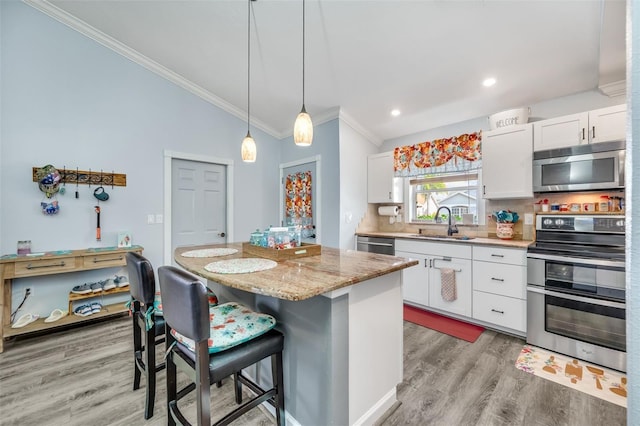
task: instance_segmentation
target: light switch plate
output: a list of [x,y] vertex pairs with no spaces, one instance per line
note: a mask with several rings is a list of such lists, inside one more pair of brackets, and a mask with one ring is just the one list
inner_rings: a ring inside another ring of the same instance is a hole
[[155,222],[155,215],[151,214],[148,214],[147,217],[147,224],[154,224]]
[[533,214],[529,213],[525,213],[524,216],[524,224],[527,225],[533,225]]

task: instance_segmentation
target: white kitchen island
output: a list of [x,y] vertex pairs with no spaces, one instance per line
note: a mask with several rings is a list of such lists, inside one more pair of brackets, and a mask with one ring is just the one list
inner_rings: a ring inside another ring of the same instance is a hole
[[[403,379],[403,323],[401,269],[417,264],[418,261],[382,255],[323,247],[320,255],[279,262],[277,267],[264,271],[246,274],[218,274],[205,271],[204,266],[210,262],[239,257],[256,257],[242,251],[241,243],[214,246],[177,248],[175,254],[175,261],[188,270],[208,280],[208,284],[222,301],[233,300],[241,302],[255,310],[273,315],[278,323],[277,328],[285,334],[284,362],[285,406],[288,424],[313,425],[349,425],[372,424],[396,402],[396,387]],[[188,249],[226,247],[239,249],[235,255],[215,258],[187,258],[180,255]],[[270,382],[270,362],[262,362],[251,374],[260,381]]]

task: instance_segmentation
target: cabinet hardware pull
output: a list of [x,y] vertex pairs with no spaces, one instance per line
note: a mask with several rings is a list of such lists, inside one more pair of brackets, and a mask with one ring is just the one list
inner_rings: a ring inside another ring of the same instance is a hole
[[444,257],[441,259],[437,259],[440,260],[450,262],[452,261],[452,258],[450,257]]
[[391,200],[392,199],[392,195],[390,194],[392,194],[390,190],[389,192],[388,199]]
[[495,281],[504,282],[504,279],[492,277],[491,279]]
[[124,258],[121,256],[120,256],[116,258],[102,259],[94,258],[93,262],[96,263],[112,261],[122,261]]
[[426,257],[424,260],[424,264],[425,268],[428,267],[430,268],[431,266],[431,260],[429,259],[429,264],[427,267],[427,260],[428,260]]
[[492,308],[491,311],[497,313],[504,314],[504,311],[497,310]]
[[592,140],[595,139],[595,126],[592,126]]
[[59,263],[53,264],[41,265],[33,266],[30,262],[27,266],[26,269],[30,269],[28,270],[41,268],[56,267],[64,267],[66,262],[62,261]]
[[486,185],[483,185],[483,195],[486,195]]
[[582,128],[582,139],[584,142],[585,138],[585,128]]
[[505,255],[495,254],[491,254],[492,257],[496,257],[503,258],[504,256]]

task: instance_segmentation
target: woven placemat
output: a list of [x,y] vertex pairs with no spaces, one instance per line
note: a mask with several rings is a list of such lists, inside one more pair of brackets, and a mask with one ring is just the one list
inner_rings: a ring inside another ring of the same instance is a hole
[[210,272],[224,274],[238,274],[256,272],[271,269],[277,266],[277,262],[268,259],[258,258],[239,258],[237,259],[232,259],[214,262],[210,263],[205,266],[205,269]]

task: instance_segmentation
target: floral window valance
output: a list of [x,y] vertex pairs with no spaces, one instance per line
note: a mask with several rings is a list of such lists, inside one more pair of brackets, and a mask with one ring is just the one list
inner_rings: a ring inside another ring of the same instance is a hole
[[481,131],[448,138],[427,141],[414,145],[398,147],[394,149],[394,177],[409,177],[427,174],[468,171],[480,168],[481,164]]

